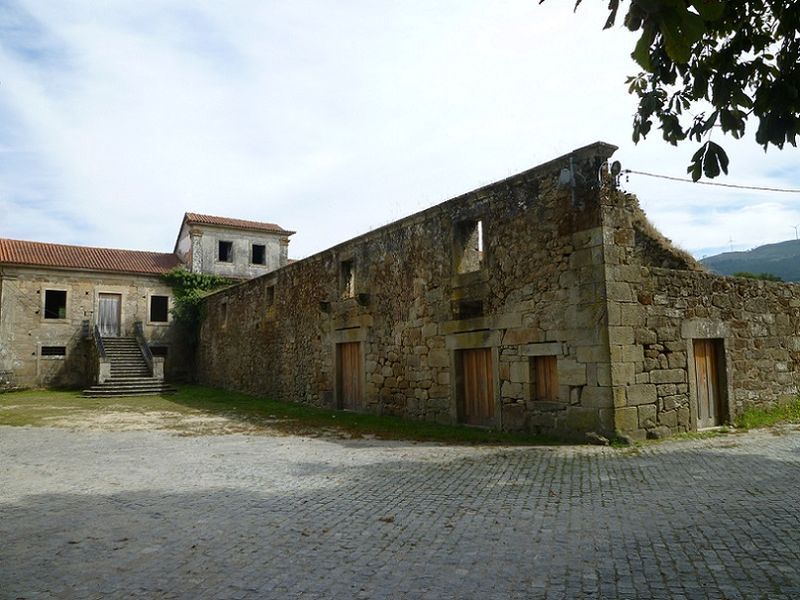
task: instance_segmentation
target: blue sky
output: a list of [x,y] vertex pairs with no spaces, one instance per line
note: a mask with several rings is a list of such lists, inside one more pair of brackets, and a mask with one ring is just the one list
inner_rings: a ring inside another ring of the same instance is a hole
[[[693,145],[671,148],[655,135],[636,147],[629,140],[634,101],[626,92],[624,77],[637,71],[629,56],[634,40],[624,29],[603,32],[604,3],[586,3],[573,15],[570,2],[525,0],[372,2],[358,0],[336,3],[308,0],[291,2],[142,0],[109,2],[0,0],[0,237],[116,247],[170,251],[183,213],[190,211],[275,222],[297,232],[290,246],[291,256],[303,257],[363,232],[600,139],[621,146],[616,158],[630,169],[683,176]],[[677,244],[698,256],[793,238],[800,219],[800,195],[740,192],[631,176],[624,187],[637,195],[652,221]],[[730,153],[732,173],[725,182],[799,188],[798,149],[763,152],[754,142],[719,139]]]

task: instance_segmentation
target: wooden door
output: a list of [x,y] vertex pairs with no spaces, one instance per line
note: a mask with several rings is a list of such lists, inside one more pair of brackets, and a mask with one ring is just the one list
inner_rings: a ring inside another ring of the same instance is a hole
[[460,383],[459,416],[462,422],[470,425],[489,426],[494,425],[494,385],[491,348],[466,349],[459,352]]
[[708,339],[699,339],[693,341],[694,356],[695,378],[697,394],[697,429],[716,426],[721,424],[722,418],[723,393],[720,376],[723,356],[720,340]]
[[360,410],[362,401],[362,386],[363,372],[359,342],[350,342],[337,344],[337,360],[338,366],[337,381],[339,408],[350,410]]
[[121,295],[117,294],[100,294],[99,297],[97,323],[101,337],[117,337],[120,333],[120,323]]

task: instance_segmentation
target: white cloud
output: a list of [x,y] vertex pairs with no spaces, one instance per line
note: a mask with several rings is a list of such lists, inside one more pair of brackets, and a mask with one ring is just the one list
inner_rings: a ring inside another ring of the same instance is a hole
[[[682,174],[692,149],[688,145],[675,150],[655,138],[635,148],[629,141],[634,99],[627,95],[623,81],[635,69],[628,56],[634,39],[624,31],[601,32],[605,7],[587,2],[573,15],[570,3],[552,1],[540,6],[530,0],[410,2],[254,2],[122,1],[101,4],[87,1],[8,4],[0,19],[7,26],[0,40],[0,212],[0,236],[169,251],[184,210],[271,221],[298,231],[291,245],[292,256],[307,255],[382,224],[599,139],[621,145],[619,157],[630,169]],[[656,224],[677,242],[692,251],[727,245],[730,237],[745,246],[792,237],[779,231],[780,222],[800,223],[796,199],[732,193],[632,176],[628,187],[637,193]],[[739,182],[798,186],[795,149],[764,155],[754,144],[727,143]]]

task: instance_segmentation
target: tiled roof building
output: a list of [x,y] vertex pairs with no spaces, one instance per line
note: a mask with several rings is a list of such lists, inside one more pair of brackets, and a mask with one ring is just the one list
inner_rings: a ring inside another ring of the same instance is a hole
[[66,245],[6,239],[0,238],[0,264],[48,267],[59,269],[67,269],[149,274],[162,274],[182,264],[175,254]]
[[[0,238],[0,389],[34,386],[86,386],[94,383],[106,385],[122,378],[127,393],[133,384],[140,393],[157,393],[165,375],[176,380],[187,374],[190,352],[172,326],[173,290],[161,277],[178,266],[192,272],[215,274],[238,280],[260,276],[288,264],[288,237],[294,233],[272,223],[188,213],[184,215],[173,253],[167,253],[70,245]],[[119,364],[114,367],[113,350],[118,349]],[[107,386],[89,393],[108,394]],[[127,364],[132,360],[143,364]]]

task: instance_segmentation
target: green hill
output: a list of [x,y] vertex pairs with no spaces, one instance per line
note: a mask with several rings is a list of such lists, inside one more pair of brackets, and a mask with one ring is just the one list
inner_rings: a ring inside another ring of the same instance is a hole
[[700,262],[714,272],[725,275],[731,275],[738,272],[767,273],[780,277],[785,281],[800,281],[800,240],[791,240],[783,242],[761,246],[748,251],[736,252],[729,252],[704,258]]

